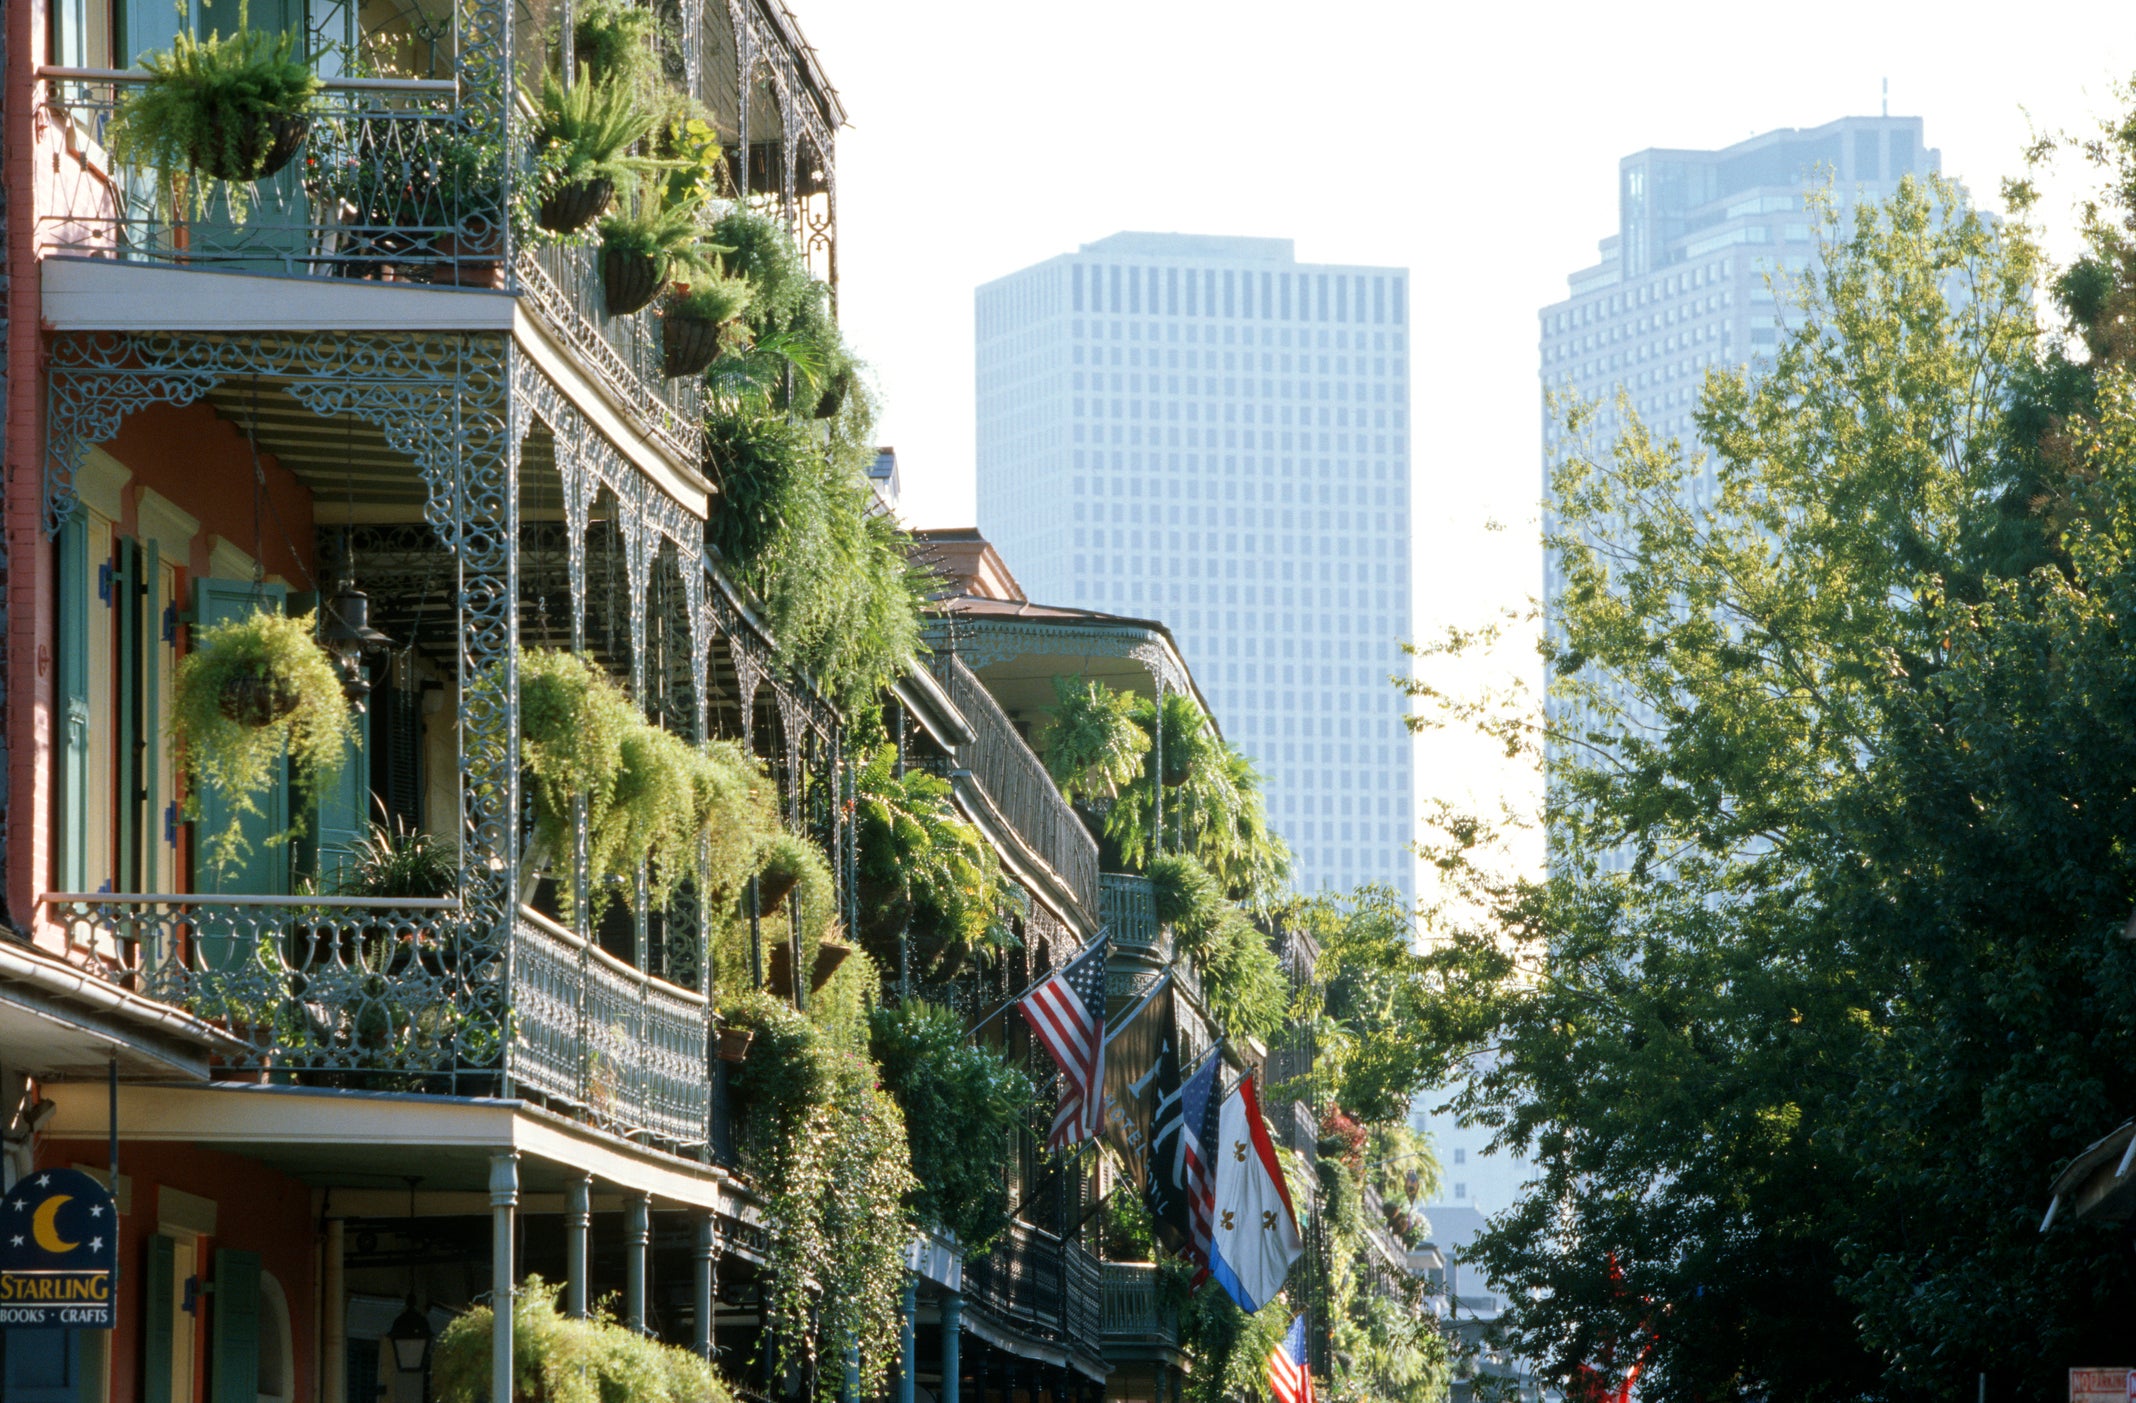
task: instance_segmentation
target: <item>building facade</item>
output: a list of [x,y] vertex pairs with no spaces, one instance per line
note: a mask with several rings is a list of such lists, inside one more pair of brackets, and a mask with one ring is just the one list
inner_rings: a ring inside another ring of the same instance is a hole
[[1230,734],[1266,775],[1271,819],[1293,848],[1296,886],[1308,890],[1378,882],[1412,893],[1413,776],[1402,694],[1389,680],[1408,671],[1400,643],[1411,636],[1407,271],[1297,263],[1289,240],[1122,232],[983,286],[976,292],[978,521],[1036,597],[1165,621]]

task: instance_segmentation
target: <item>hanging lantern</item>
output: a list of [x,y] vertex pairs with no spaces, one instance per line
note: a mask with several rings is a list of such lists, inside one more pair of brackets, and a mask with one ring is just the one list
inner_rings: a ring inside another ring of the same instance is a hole
[[395,1319],[388,1333],[398,1370],[403,1373],[418,1374],[427,1368],[433,1338],[428,1319],[416,1308],[415,1297],[411,1294],[402,1313]]
[[363,655],[390,646],[390,637],[368,625],[369,596],[356,587],[353,575],[353,555],[348,533],[344,528],[341,539],[341,567],[333,594],[323,602],[319,629],[321,644],[333,659],[346,698],[359,716],[365,711],[370,684],[363,667]]

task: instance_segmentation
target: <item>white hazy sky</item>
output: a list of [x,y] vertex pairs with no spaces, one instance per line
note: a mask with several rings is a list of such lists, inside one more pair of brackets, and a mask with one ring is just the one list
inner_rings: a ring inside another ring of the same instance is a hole
[[[1302,260],[1402,265],[1412,268],[1416,612],[1420,634],[1526,603],[1541,578],[1535,528],[1540,446],[1536,314],[1614,228],[1617,160],[1647,146],[1716,147],[1765,130],[1876,112],[1888,78],[1891,113],[1924,117],[1927,142],[1983,202],[2015,171],[2030,128],[2081,127],[2114,107],[2113,83],[2136,72],[2136,32],[2123,5],[2040,0],[2020,6],[1788,0],[1764,6],[1682,3],[1444,5],[1405,0],[1335,0],[1277,5],[1254,0],[1085,0],[1076,6],[1004,0],[790,0],[853,118],[838,146],[842,315],[850,337],[875,368],[888,406],[882,438],[900,451],[907,518],[917,525],[971,524],[973,517],[972,291],[980,283],[1122,229],[1292,237]],[[1533,790],[1478,748],[1427,737],[1419,754],[1422,790],[1491,800]]]

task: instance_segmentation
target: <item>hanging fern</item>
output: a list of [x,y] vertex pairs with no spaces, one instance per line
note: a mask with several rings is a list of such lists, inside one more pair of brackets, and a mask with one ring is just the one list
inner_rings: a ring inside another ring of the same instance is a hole
[[227,872],[251,849],[241,830],[242,818],[263,814],[257,800],[275,785],[286,757],[298,802],[292,804],[293,826],[265,840],[278,845],[304,830],[304,817],[321,784],[339,770],[353,735],[350,709],[334,666],[315,640],[315,614],[293,617],[264,611],[197,630],[174,678],[173,737],[178,766],[186,779],[186,816],[199,818],[202,794],[213,788],[230,808],[230,819],[223,831],[205,837],[209,861],[218,872]]
[[151,165],[158,171],[157,200],[163,217],[203,218],[219,193],[234,224],[243,224],[251,202],[250,182],[261,175],[280,135],[276,124],[303,120],[320,85],[290,33],[273,34],[249,27],[248,7],[240,3],[236,30],[197,39],[185,26],[185,8],[180,6],[181,26],[170,50],[141,58],[149,80],[121,98],[105,131],[104,139],[115,161]]
[[1093,679],[1054,677],[1055,702],[1037,739],[1049,773],[1069,799],[1084,801],[1115,796],[1142,772],[1152,739],[1136,722],[1134,699]]

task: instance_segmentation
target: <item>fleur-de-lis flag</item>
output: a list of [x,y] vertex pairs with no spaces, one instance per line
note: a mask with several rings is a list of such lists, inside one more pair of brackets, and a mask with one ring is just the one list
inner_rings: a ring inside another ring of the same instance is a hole
[[1259,1109],[1254,1077],[1249,1076],[1224,1100],[1219,1123],[1219,1142],[1230,1150],[1219,1158],[1214,1195],[1217,1224],[1211,1243],[1210,1273],[1246,1312],[1256,1312],[1281,1289],[1291,1265],[1303,1252],[1303,1242],[1273,1144]]

